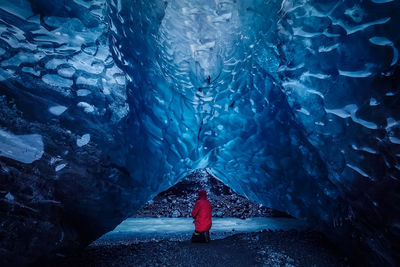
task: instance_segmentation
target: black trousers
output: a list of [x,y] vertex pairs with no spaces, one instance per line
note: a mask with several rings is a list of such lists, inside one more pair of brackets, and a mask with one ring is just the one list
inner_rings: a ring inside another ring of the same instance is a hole
[[195,231],[192,236],[192,237],[191,241],[195,243],[209,243],[210,241],[209,231],[201,232],[199,232]]

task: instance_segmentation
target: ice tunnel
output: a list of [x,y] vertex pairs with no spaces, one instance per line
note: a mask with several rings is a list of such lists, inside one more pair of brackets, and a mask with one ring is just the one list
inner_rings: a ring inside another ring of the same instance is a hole
[[195,168],[206,168],[234,190],[250,199],[306,220],[316,229],[322,231],[351,255],[372,265],[395,265],[399,263],[400,229],[399,189],[400,168],[399,47],[400,3],[396,0],[245,0],[144,1],[120,0],[1,0],[0,5],[0,213],[0,238],[2,262],[19,264],[27,263],[50,253],[75,249],[86,245],[117,225],[159,192],[173,185]]

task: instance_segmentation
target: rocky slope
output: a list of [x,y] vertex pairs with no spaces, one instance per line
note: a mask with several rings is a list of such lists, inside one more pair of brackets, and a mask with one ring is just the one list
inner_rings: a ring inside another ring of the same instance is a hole
[[201,189],[206,189],[208,196],[213,208],[212,211],[212,217],[235,217],[239,218],[260,217],[288,217],[289,215],[279,211],[271,209],[260,204],[253,202],[242,196],[236,193],[231,189],[213,176],[205,169],[199,169],[194,171],[177,184],[167,190],[160,193],[152,200],[146,203],[144,207],[138,211],[134,217],[190,217],[191,212],[197,198],[197,192]]

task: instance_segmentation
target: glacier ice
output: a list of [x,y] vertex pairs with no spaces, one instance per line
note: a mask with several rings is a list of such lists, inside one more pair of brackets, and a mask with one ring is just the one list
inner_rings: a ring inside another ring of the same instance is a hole
[[13,135],[15,134],[0,129],[0,156],[9,158],[25,163],[31,163],[41,158],[44,152],[44,146],[43,141],[41,135],[35,134]]
[[80,147],[84,146],[88,144],[90,140],[90,134],[86,134],[82,135],[80,138],[79,136],[76,142],[77,146]]
[[63,87],[68,87],[72,86],[73,82],[71,80],[63,78],[57,75],[51,74],[47,74],[42,77],[44,82],[52,86]]
[[67,164],[63,163],[64,164],[60,164],[55,167],[55,170],[56,172],[61,170],[66,167]]
[[[397,197],[399,186],[400,134],[398,98],[399,70],[398,54],[400,17],[396,12],[400,2],[377,0],[325,1],[321,0],[249,1],[174,0],[170,1],[89,0],[55,1],[34,0],[6,1],[0,3],[0,125],[2,129],[1,154],[2,176],[11,176],[5,169],[11,167],[34,186],[46,180],[42,194],[50,194],[64,205],[60,212],[74,218],[54,230],[57,248],[70,246],[67,241],[58,242],[62,232],[65,240],[78,236],[87,242],[110,230],[158,192],[176,183],[193,169],[205,167],[233,189],[251,199],[309,221],[346,249],[392,265],[400,259],[392,248],[398,246],[399,207]],[[93,226],[100,213],[104,219]],[[10,149],[10,141],[19,144]]]
[[59,106],[53,106],[49,108],[49,112],[57,116],[61,115],[63,113],[67,110],[67,107],[58,105]]
[[92,105],[85,102],[80,102],[76,105],[83,108],[86,113],[93,113],[95,111],[95,107]]

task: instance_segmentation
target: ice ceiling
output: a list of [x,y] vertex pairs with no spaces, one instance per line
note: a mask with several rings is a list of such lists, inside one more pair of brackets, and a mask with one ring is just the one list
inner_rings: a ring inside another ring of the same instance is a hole
[[[88,241],[111,229],[158,192],[174,184],[193,169],[208,167],[218,177],[236,191],[264,204],[307,220],[317,228],[323,230],[335,241],[357,249],[362,246],[375,261],[395,264],[400,225],[398,200],[400,169],[399,47],[400,1],[385,0],[343,1],[313,0],[256,1],[217,0],[171,1],[95,0],[52,1],[2,0],[0,4],[0,71],[1,89],[0,138],[1,174],[6,177],[25,177],[13,183],[7,178],[2,189],[8,202],[21,201],[26,205],[37,200],[51,198],[61,204],[60,212],[48,219],[55,225],[55,239],[75,231],[81,240]],[[59,226],[60,213],[71,218]],[[23,192],[24,185],[30,187],[34,193]],[[59,247],[72,245],[58,240]]]

